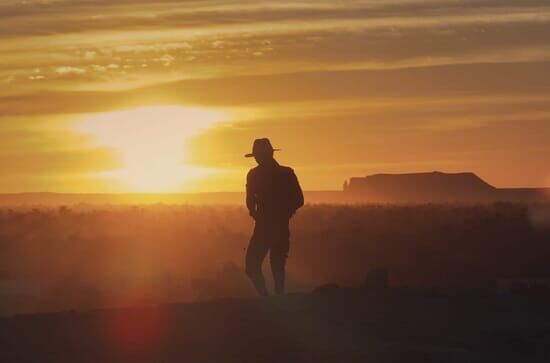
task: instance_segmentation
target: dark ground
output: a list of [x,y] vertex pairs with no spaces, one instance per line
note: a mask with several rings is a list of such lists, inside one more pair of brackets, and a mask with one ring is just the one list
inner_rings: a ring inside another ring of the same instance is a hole
[[547,298],[479,292],[453,294],[427,290],[394,289],[380,292],[351,289],[329,289],[321,293],[289,295],[281,298],[225,300],[198,303],[163,305],[158,307],[118,309],[16,316],[0,320],[0,362],[309,362],[550,362],[550,311]]

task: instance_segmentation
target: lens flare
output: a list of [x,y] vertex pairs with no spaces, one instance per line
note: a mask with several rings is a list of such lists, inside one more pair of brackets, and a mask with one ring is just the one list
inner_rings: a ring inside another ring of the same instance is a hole
[[143,308],[130,308],[114,309],[104,313],[101,320],[102,334],[106,347],[116,356],[143,357],[156,356],[163,342],[168,327],[167,321],[159,308],[151,307]]

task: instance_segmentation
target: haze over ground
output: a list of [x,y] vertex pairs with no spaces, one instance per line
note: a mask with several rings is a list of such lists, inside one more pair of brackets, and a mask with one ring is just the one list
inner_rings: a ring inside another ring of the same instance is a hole
[[0,192],[167,192],[242,191],[245,171],[252,165],[242,157],[255,137],[268,136],[281,148],[280,162],[294,166],[306,190],[339,190],[344,178],[384,172],[443,171],[472,171],[497,187],[540,187],[550,185],[548,164],[550,129],[550,6],[546,0],[464,1],[319,1],[263,3],[246,1],[116,1],[0,1]]

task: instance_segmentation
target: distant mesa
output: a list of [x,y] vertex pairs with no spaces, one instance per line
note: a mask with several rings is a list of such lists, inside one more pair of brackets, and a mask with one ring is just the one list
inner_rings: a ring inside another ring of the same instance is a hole
[[[506,202],[550,202],[550,188],[497,188],[489,184],[472,172],[446,173],[436,171],[404,174],[377,174],[364,177],[353,177],[345,181],[343,190],[306,190],[304,193],[307,204],[321,204],[388,203],[395,204],[418,203],[489,203],[501,201]],[[204,205],[242,205],[245,196],[242,191],[231,192],[182,193],[168,194],[142,194],[138,193],[120,194],[90,194],[34,193],[0,194],[0,207],[25,206],[31,208],[37,206],[112,205],[133,205],[162,203],[169,205],[187,204]]]
[[377,174],[364,177],[353,177],[344,183],[344,194],[349,201],[382,202],[386,203],[443,202],[480,202],[503,201],[533,201],[541,199],[543,192],[538,189],[499,189],[489,184],[472,172],[452,173],[435,172],[430,172],[399,174]]

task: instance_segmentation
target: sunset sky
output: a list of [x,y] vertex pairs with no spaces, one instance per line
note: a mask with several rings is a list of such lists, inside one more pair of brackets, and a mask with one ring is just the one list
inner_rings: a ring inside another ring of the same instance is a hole
[[242,155],[250,151],[254,137],[269,137],[281,150],[277,160],[294,168],[306,190],[339,189],[347,177],[384,172],[447,171],[472,171],[497,187],[550,186],[550,2],[546,0],[397,0],[264,2],[254,1],[31,0],[0,0],[0,193],[39,191],[70,192],[179,192],[243,190],[246,171],[255,164]]

